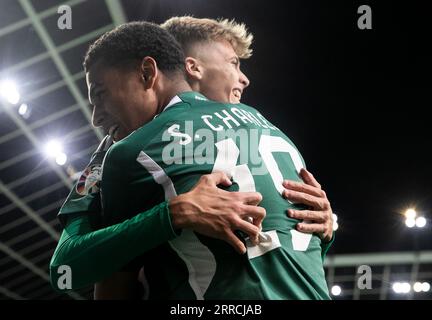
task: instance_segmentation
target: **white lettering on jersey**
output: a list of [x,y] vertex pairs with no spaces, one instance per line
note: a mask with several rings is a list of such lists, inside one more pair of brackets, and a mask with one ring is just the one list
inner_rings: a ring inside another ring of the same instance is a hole
[[[188,134],[179,132],[180,125],[176,124],[173,125],[167,129],[167,132],[172,136],[176,137],[180,137],[182,138],[179,142],[180,145],[185,145],[189,144],[192,140],[192,139]],[[173,131],[176,130],[178,131]]]
[[[259,113],[254,114],[254,113],[241,109],[237,107],[233,107],[228,110],[221,110],[221,112],[214,112],[213,115],[205,115],[201,116],[204,123],[214,131],[221,131],[225,128],[226,129],[233,129],[233,127],[241,127],[240,121],[244,124],[249,123],[261,128],[273,130],[280,130],[273,126]],[[220,119],[214,119],[214,115],[215,116]],[[218,125],[215,121],[220,123]]]
[[216,131],[220,131],[223,130],[223,126],[220,125],[216,127],[211,124],[209,120],[213,118],[211,115],[205,115],[201,116],[201,117],[207,126],[209,126],[212,130]]

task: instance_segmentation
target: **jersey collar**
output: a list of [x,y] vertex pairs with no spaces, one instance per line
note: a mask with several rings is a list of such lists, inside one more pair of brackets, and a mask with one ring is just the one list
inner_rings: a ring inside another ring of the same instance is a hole
[[[169,108],[177,104],[178,103],[186,101],[184,100],[189,100],[193,99],[197,100],[206,101],[208,100],[205,96],[200,93],[193,91],[187,91],[189,92],[184,92],[177,95],[173,97],[170,101],[164,108],[161,113],[165,111]],[[154,117],[155,119],[159,114]]]
[[203,101],[208,101],[208,100],[205,96],[198,92],[192,91],[187,91],[189,92],[184,92],[178,95],[182,101],[198,100]]
[[180,102],[182,102],[181,98],[177,95],[173,97],[170,101],[165,107],[162,111],[163,112],[165,111],[172,106]]

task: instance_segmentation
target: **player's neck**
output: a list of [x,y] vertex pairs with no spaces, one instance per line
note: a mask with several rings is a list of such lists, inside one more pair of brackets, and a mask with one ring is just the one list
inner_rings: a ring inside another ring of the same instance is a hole
[[181,77],[176,78],[178,79],[173,79],[165,82],[163,88],[163,95],[161,95],[161,96],[158,113],[160,113],[172,99],[175,96],[183,92],[192,91],[192,89],[188,83]]

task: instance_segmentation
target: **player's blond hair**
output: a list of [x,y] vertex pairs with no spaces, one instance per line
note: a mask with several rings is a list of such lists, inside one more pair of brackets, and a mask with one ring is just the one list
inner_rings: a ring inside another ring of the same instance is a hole
[[245,23],[239,23],[234,20],[222,19],[197,18],[190,16],[173,17],[164,22],[161,26],[173,35],[181,45],[186,55],[190,54],[190,50],[194,44],[202,42],[225,40],[229,42],[240,59],[248,59],[252,54],[252,50],[250,47],[254,36],[246,29]]

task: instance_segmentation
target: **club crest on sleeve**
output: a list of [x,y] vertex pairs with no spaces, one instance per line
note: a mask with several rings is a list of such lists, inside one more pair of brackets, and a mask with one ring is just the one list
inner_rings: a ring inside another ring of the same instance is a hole
[[98,165],[92,165],[86,168],[83,172],[77,184],[76,185],[76,192],[82,196],[86,195],[90,193],[97,192],[99,189],[99,183],[101,179],[101,169],[102,169],[100,164],[96,164]]

